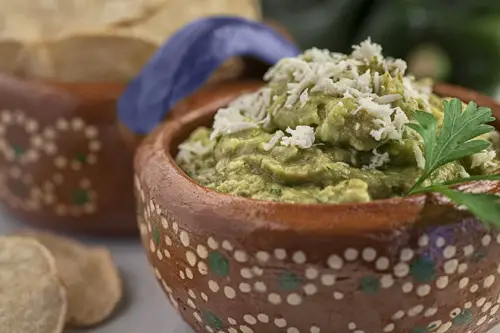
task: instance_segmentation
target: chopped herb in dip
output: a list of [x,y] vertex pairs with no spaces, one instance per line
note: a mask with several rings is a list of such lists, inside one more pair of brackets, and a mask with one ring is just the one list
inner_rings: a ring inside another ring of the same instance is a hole
[[419,186],[428,186],[478,175],[492,174],[500,167],[500,160],[497,156],[500,138],[496,132],[483,133],[479,138],[488,141],[488,146],[478,152],[442,165],[420,181],[426,167],[425,142],[420,133],[410,123],[417,124],[416,111],[420,110],[432,115],[440,129],[444,119],[444,100],[432,93],[432,83],[425,81],[415,81],[413,77],[405,75],[406,63],[402,60],[383,57],[381,47],[368,39],[353,48],[353,53],[347,55],[316,49],[308,50],[296,58],[285,58],[269,70],[264,78],[268,83],[256,92],[243,95],[216,113],[212,128],[199,128],[180,146],[176,161],[185,172],[199,183],[220,192],[262,200],[301,203],[330,203],[363,202],[407,194],[419,180]]

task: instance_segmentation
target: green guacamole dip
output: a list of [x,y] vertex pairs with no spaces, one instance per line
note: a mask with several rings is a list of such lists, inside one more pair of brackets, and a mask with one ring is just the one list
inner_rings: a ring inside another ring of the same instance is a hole
[[[441,125],[443,117],[443,100],[432,93],[431,82],[415,81],[411,76],[405,76],[406,64],[403,60],[383,57],[381,47],[368,39],[353,48],[353,53],[347,55],[316,49],[308,50],[296,58],[283,59],[267,72],[264,78],[268,83],[257,92],[241,96],[225,108],[218,110],[212,128],[197,128],[180,147],[175,161],[185,172],[200,184],[219,192],[263,200],[298,203],[331,203],[362,202],[402,195],[412,186],[421,174],[425,161],[423,155],[423,140],[417,133],[405,125],[413,120],[413,111],[420,110],[432,113]],[[473,174],[488,174],[499,168],[500,162],[496,155],[500,145],[499,133],[485,136],[492,144],[488,149],[458,162],[452,162],[440,168],[427,180],[426,184],[467,177]]]

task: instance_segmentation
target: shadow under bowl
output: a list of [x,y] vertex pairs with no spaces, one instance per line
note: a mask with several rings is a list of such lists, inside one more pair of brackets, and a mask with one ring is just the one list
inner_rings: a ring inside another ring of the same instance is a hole
[[[156,275],[171,303],[196,332],[259,333],[381,332],[414,333],[439,332],[486,332],[498,323],[497,312],[500,308],[500,234],[495,230],[486,228],[468,213],[456,208],[439,195],[420,195],[407,198],[396,198],[360,204],[320,205],[291,204],[261,201],[217,193],[198,185],[181,171],[173,160],[179,144],[198,126],[210,124],[216,109],[213,105],[225,95],[223,91],[218,94],[201,94],[199,106],[175,121],[166,122],[144,141],[135,154],[135,188],[138,205],[138,220],[143,244]],[[489,98],[461,88],[438,84],[434,90],[442,96],[454,96],[466,101],[473,99],[480,105],[491,107],[500,120],[500,106]],[[500,193],[500,184],[493,182],[475,182],[463,186],[491,193]]]

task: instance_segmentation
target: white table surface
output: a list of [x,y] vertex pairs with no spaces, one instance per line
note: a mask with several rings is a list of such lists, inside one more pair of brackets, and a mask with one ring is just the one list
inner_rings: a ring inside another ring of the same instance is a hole
[[[86,243],[104,245],[109,248],[122,274],[126,294],[122,305],[117,311],[116,315],[105,323],[94,328],[88,329],[68,330],[64,333],[181,333],[194,333],[189,327],[185,325],[168,302],[161,288],[155,279],[138,239],[119,240],[107,239],[89,239],[79,238]],[[0,235],[6,234],[25,226],[9,217],[0,214]]]
[[[110,249],[123,277],[125,289],[125,299],[115,316],[102,325],[90,329],[68,330],[64,333],[186,333],[194,333],[180,318],[168,302],[154,276],[138,239],[117,240],[113,239],[80,238],[84,243],[105,245]],[[10,217],[0,214],[0,234],[6,234],[24,226]],[[489,333],[500,333],[500,326],[498,326]]]

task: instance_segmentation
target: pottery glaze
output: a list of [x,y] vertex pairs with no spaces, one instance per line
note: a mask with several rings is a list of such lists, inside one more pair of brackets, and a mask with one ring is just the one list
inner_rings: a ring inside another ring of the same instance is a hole
[[[446,333],[486,332],[498,323],[497,315],[500,308],[500,232],[486,228],[468,213],[452,205],[440,195],[421,195],[383,200],[360,204],[324,205],[303,205],[260,201],[217,193],[198,185],[184,174],[175,164],[176,147],[199,125],[209,126],[216,109],[208,106],[225,94],[215,96],[211,94],[199,95],[199,108],[161,126],[140,145],[135,158],[135,189],[138,206],[138,222],[144,247],[157,278],[171,303],[196,332],[254,333],[310,333],[333,332],[373,333],[377,332]],[[440,94],[457,97],[465,101],[474,99],[481,105],[492,107],[495,117],[500,118],[500,106],[487,97],[452,86],[437,85],[434,90]],[[477,182],[463,185],[463,189],[500,193],[500,185],[495,182]]]

